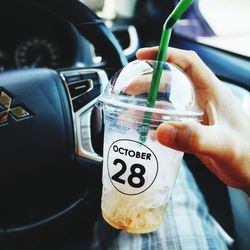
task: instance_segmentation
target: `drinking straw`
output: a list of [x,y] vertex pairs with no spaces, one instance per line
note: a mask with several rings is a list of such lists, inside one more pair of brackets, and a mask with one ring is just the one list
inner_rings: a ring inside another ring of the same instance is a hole
[[[170,14],[164,23],[161,38],[157,56],[155,68],[153,74],[147,99],[147,107],[154,108],[160,83],[163,67],[166,57],[172,30],[174,25],[180,18],[192,3],[192,0],[181,0],[175,8]],[[140,129],[140,141],[145,142],[148,133],[149,127],[149,123],[151,119],[152,113],[150,112],[145,112],[142,125]]]

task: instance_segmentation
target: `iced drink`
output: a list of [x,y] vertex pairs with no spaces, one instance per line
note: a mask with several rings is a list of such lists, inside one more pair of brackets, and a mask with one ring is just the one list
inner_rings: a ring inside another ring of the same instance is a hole
[[[145,103],[146,101],[144,93],[148,88],[152,75],[154,64],[153,62],[136,61],[131,63],[122,70],[110,83],[101,99],[100,105],[104,112],[104,122],[105,126],[104,139],[103,172],[103,182],[102,203],[101,205],[103,217],[109,224],[118,229],[122,229],[132,233],[147,233],[158,229],[162,222],[166,213],[168,203],[181,163],[183,156],[183,152],[177,151],[166,147],[158,143],[155,137],[155,131],[160,124],[165,121],[197,120],[199,113],[196,109],[196,105],[194,97],[194,92],[188,78],[184,74],[184,78],[174,76],[178,70],[167,65],[165,68],[167,74],[163,75],[157,102],[156,107],[151,109],[146,107]],[[147,124],[141,124],[146,120],[143,119],[145,112],[153,112]],[[147,129],[145,141],[141,139],[142,130]],[[185,96],[178,92],[178,88],[186,89]],[[173,85],[173,81],[177,81],[176,85]],[[192,112],[186,109],[191,109],[192,106]]]
[[[117,126],[110,121],[106,121],[105,142],[104,148],[103,179],[102,212],[104,217],[107,222],[116,228],[126,230],[133,233],[146,233],[156,230],[162,222],[166,212],[167,203],[182,159],[183,153],[162,146],[153,138],[142,145],[134,138],[139,138],[139,134],[134,130],[129,130],[125,133],[119,133]],[[109,116],[104,119],[109,119]]]

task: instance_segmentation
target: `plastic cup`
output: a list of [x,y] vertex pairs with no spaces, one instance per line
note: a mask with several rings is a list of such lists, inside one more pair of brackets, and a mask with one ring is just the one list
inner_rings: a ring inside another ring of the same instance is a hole
[[[98,105],[104,112],[104,122],[105,126],[104,139],[103,171],[102,211],[103,217],[109,224],[118,229],[122,229],[132,233],[147,233],[157,230],[165,217],[168,202],[171,195],[183,156],[183,152],[177,151],[166,147],[158,143],[155,136],[156,129],[163,122],[193,121],[200,122],[203,112],[198,108],[194,89],[191,81],[182,71],[172,64],[164,64],[158,93],[154,108],[147,108],[147,96],[154,69],[156,65],[156,61],[141,61],[137,60],[128,64],[111,79],[104,93],[100,98]],[[141,141],[140,136],[145,129],[147,129],[145,140]],[[150,120],[145,122],[145,112],[150,114]]]

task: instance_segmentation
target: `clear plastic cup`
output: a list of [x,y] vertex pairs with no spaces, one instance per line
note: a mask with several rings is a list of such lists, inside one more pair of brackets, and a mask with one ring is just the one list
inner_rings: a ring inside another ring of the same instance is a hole
[[[154,108],[147,108],[147,96],[156,62],[150,61],[137,60],[130,63],[113,76],[100,99],[98,106],[104,111],[104,122],[105,126],[104,139],[103,171],[102,212],[104,218],[109,224],[118,229],[122,229],[132,233],[147,233],[158,229],[162,222],[166,213],[168,201],[171,195],[183,156],[183,152],[177,151],[166,147],[158,143],[155,136],[156,129],[163,122],[193,121],[200,122],[203,113],[198,106],[192,82],[186,74],[173,64],[165,63],[163,70],[156,102]],[[150,114],[150,119],[145,120],[145,113]],[[141,139],[143,133],[145,139]]]

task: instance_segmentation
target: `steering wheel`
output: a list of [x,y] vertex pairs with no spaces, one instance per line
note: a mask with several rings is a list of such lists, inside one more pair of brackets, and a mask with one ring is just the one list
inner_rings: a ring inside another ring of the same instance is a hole
[[[72,192],[67,193],[67,185],[72,185],[75,177],[81,182],[88,181],[89,177],[82,170],[86,169],[89,175],[100,177],[102,157],[94,152],[91,140],[91,121],[100,119],[99,115],[93,117],[92,108],[108,79],[104,70],[92,68],[71,68],[58,71],[50,69],[31,69],[5,72],[0,74],[0,173],[1,197],[0,212],[11,214],[9,209],[13,209],[13,214],[20,212],[19,207],[15,208],[17,202],[13,202],[13,197],[20,197],[20,206],[31,203],[37,202],[37,208],[43,204],[41,209],[34,212],[30,210],[30,215],[13,224],[3,215],[4,220],[0,228],[0,234],[8,234],[21,232],[36,228],[55,220],[69,212],[80,204],[88,205],[92,202],[88,198],[88,191],[82,190],[83,196],[72,196]],[[41,6],[45,4],[71,22],[79,32],[98,48],[107,64],[105,67],[110,68],[114,71],[128,63],[115,37],[100,18],[82,3],[76,0],[40,0]],[[54,199],[62,203],[59,209],[51,208]],[[46,217],[43,210],[47,210]],[[71,180],[67,183],[67,177]],[[43,198],[48,195],[48,199]],[[77,172],[81,168],[81,172]]]

